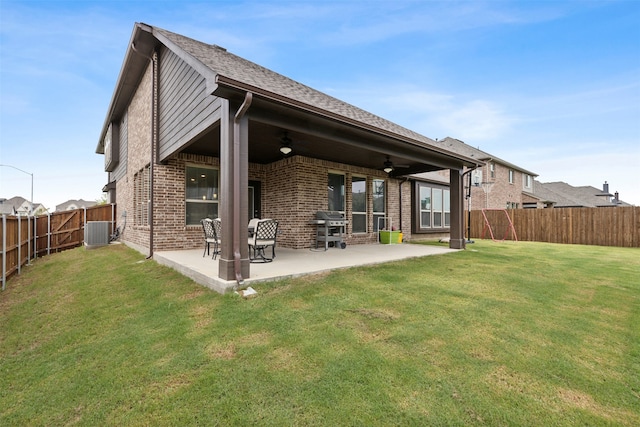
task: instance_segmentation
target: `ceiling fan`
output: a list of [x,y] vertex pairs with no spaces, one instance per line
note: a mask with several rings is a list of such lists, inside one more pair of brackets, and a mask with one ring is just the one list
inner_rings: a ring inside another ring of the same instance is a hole
[[411,166],[404,164],[396,164],[394,165],[391,161],[389,156],[387,154],[385,162],[383,164],[383,171],[387,173],[391,173],[393,171],[397,168],[408,168]]
[[292,141],[288,136],[288,131],[285,131],[284,134],[280,140],[281,144],[280,151],[285,156],[289,154],[293,151],[292,146]]

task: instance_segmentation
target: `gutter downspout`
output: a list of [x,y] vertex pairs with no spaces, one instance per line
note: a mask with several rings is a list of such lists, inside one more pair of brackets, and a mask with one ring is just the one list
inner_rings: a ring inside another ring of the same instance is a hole
[[409,181],[409,177],[404,177],[399,183],[399,217],[400,215],[399,224],[399,230],[403,230],[403,212],[402,187],[405,182]]
[[[234,117],[234,126],[233,145],[234,149],[233,158],[233,212],[237,214],[240,210],[240,160],[239,156],[240,150],[240,121],[250,106],[252,101],[252,92],[246,92],[244,101],[237,112]],[[242,276],[241,267],[240,238],[240,224],[236,217],[233,221],[233,245],[234,269],[237,283],[240,287],[244,284],[244,280]]]
[[152,72],[151,105],[152,103],[151,122],[150,159],[150,185],[149,206],[149,227],[150,232],[149,237],[149,254],[147,259],[153,258],[154,248],[154,217],[153,213],[154,209],[154,178],[155,150],[157,142],[156,134],[157,112],[157,82],[158,78],[157,73],[158,56],[156,50],[151,57],[136,49],[135,42],[131,42],[131,47],[134,52],[150,61],[152,68]]
[[471,173],[481,165],[476,165],[462,174],[462,179],[464,179],[464,176],[468,174],[469,177],[468,190],[466,197],[468,206],[467,219],[467,243],[473,243],[470,236],[471,230],[471,216],[470,209],[471,187],[472,183],[471,182]]

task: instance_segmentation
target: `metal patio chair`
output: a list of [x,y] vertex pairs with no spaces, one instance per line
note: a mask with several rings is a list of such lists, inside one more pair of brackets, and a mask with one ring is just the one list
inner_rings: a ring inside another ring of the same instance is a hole
[[216,232],[214,224],[214,220],[208,219],[210,218],[206,218],[201,220],[203,228],[205,240],[205,246],[203,256],[210,254],[210,247],[213,243],[213,252],[212,259],[215,259],[217,254],[219,253],[219,246],[221,242]]
[[[276,238],[278,229],[278,221],[274,219],[262,219],[255,222],[255,228],[252,236],[248,238],[250,262],[271,262],[275,257]],[[268,258],[265,254],[265,249],[270,246],[272,249],[272,257]]]

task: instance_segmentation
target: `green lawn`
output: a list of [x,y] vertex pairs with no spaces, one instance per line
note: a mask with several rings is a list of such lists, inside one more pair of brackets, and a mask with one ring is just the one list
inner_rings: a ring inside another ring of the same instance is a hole
[[640,249],[478,241],[461,252],[334,272],[326,275],[255,285],[259,296],[246,300],[232,294],[221,296],[121,245],[92,250],[76,249],[40,259],[8,282],[6,292],[0,293],[0,425],[276,425],[377,426],[400,425],[590,425],[640,426]]

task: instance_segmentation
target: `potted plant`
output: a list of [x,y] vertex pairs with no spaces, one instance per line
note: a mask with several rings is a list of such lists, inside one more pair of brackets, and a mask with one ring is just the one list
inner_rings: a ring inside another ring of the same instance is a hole
[[402,231],[395,228],[397,227],[393,227],[389,230],[383,229],[379,231],[379,237],[380,243],[385,244],[390,244],[401,243],[403,238]]

